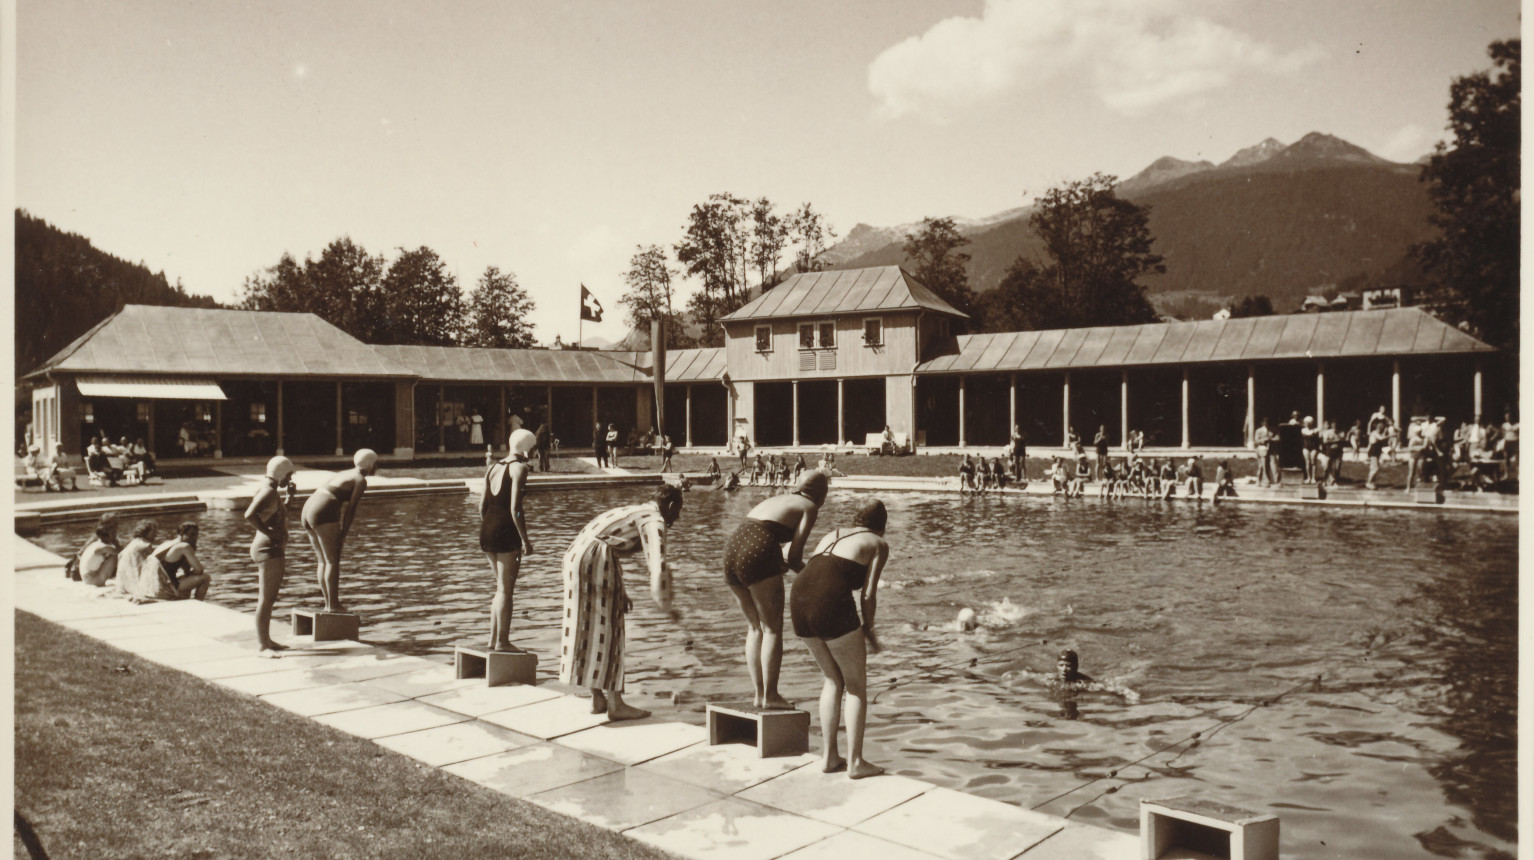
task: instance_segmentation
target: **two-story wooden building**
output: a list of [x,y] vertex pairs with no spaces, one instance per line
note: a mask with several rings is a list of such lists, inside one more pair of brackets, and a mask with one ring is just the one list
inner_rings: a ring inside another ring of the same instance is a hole
[[885,426],[914,440],[917,424],[914,372],[933,339],[951,337],[950,325],[968,318],[897,266],[865,269],[807,273],[794,276],[724,318],[726,363],[736,398],[734,437],[744,436],[763,446],[861,443],[868,433],[881,432]]

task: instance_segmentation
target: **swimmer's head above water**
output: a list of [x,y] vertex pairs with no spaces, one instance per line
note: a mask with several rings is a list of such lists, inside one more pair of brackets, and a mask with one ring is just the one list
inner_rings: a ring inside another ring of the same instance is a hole
[[1071,649],[1062,650],[1057,660],[1057,680],[1062,683],[1069,683],[1081,680],[1083,677],[1079,671],[1079,659],[1077,654]]
[[676,486],[669,484],[664,484],[656,490],[652,498],[661,512],[663,519],[668,526],[675,522],[679,515],[684,502],[681,490]]

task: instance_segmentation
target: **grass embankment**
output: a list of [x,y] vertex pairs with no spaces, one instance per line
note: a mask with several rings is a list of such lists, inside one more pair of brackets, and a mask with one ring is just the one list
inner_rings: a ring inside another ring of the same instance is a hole
[[[448,775],[365,741],[121,651],[19,610],[16,614],[15,809],[30,822],[51,857],[264,857],[288,854],[311,857],[401,857],[666,858],[665,853]],[[15,838],[16,856],[27,856]]]

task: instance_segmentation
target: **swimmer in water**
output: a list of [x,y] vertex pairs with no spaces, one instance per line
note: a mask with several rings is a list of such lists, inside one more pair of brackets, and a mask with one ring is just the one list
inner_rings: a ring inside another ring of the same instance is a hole
[[338,595],[341,551],[346,537],[353,523],[357,507],[367,488],[367,478],[377,471],[377,454],[370,449],[360,449],[354,456],[354,467],[334,476],[312,494],[304,506],[301,519],[318,560],[317,576],[327,612],[344,612]]

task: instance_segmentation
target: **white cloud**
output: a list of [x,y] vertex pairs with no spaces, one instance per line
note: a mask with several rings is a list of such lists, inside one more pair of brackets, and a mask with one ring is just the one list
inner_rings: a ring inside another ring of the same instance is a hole
[[1393,161],[1410,163],[1430,152],[1439,138],[1432,132],[1416,124],[1408,124],[1395,131],[1377,150],[1377,154]]
[[980,18],[960,17],[945,19],[920,36],[911,37],[883,51],[868,67],[868,86],[886,117],[916,114],[938,119],[1006,92],[1041,87],[1056,79],[1085,81],[1101,102],[1123,113],[1138,113],[1169,101],[1196,97],[1229,84],[1236,75],[1247,72],[1289,73],[1317,59],[1314,47],[1285,53],[1197,13],[1198,0],[988,0]]

